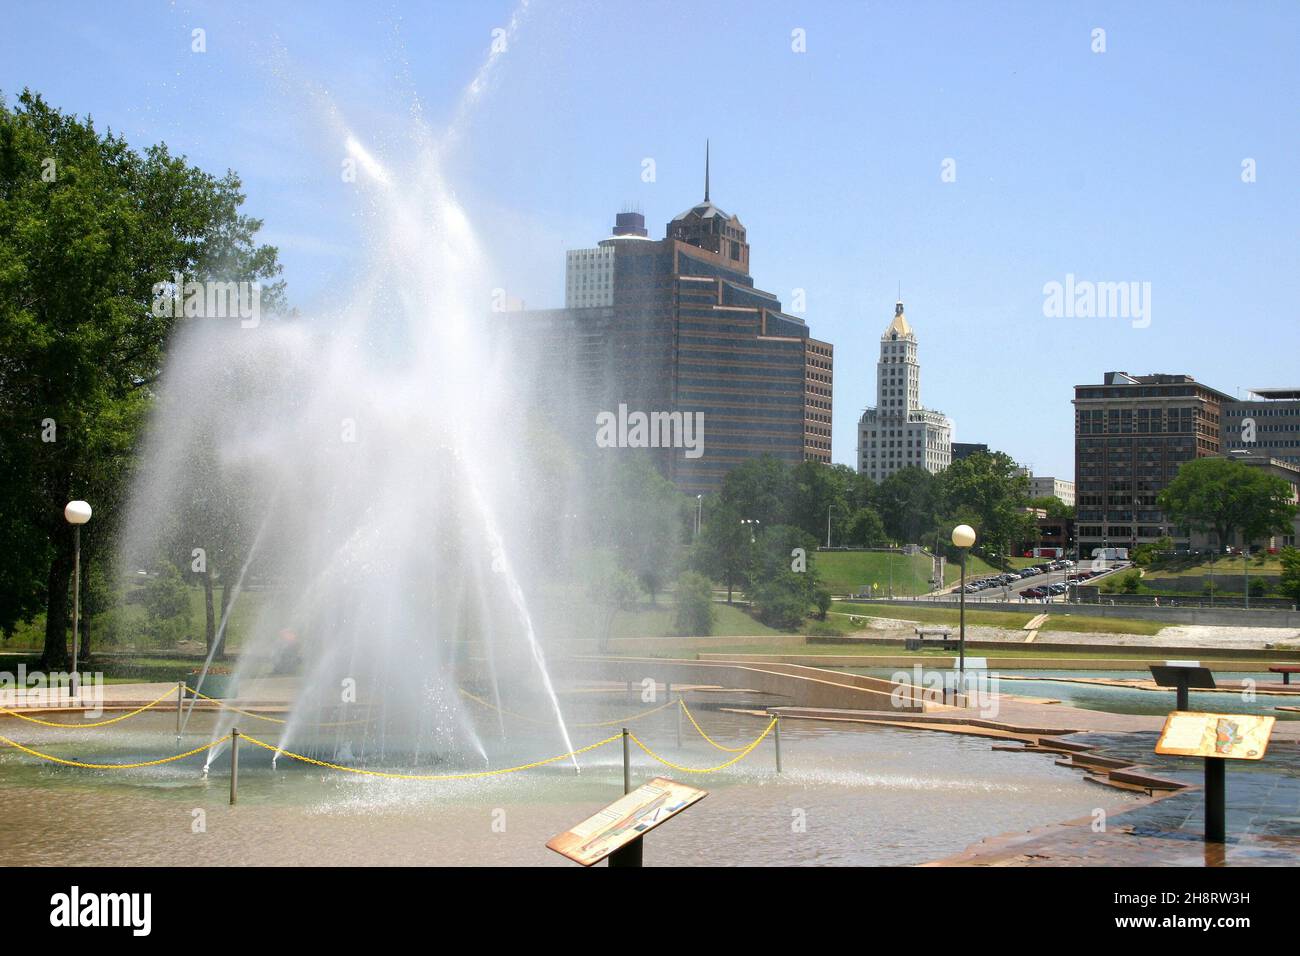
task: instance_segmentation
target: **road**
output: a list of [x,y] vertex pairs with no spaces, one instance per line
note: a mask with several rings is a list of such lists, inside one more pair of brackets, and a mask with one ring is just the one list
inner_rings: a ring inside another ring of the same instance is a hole
[[[982,591],[966,594],[967,605],[991,602],[1000,603],[1021,601],[1020,591],[1033,587],[1065,582],[1069,571],[1063,570],[1039,574],[1018,580],[1008,585],[991,588]],[[930,600],[959,602],[960,596],[956,590],[947,593],[926,596]],[[1070,592],[1052,598],[1049,603],[1066,603]],[[1126,562],[1106,570],[1105,574],[1110,574],[1128,567]],[[1106,575],[1100,575],[1085,582],[1090,585],[1102,579]],[[1026,604],[1043,603],[1041,599],[1036,602],[1024,598]],[[1083,569],[1090,569],[1089,563],[1084,562]],[[980,575],[984,578],[993,575]],[[976,578],[968,578],[968,582]]]

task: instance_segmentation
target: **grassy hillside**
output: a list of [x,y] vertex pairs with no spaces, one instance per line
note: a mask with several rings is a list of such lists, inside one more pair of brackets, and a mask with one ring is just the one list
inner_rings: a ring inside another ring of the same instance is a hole
[[[877,594],[884,597],[888,594],[891,576],[894,596],[911,596],[927,593],[930,589],[929,579],[932,573],[932,560],[924,555],[908,556],[898,552],[856,551],[817,552],[814,559],[818,575],[834,594],[853,594],[863,587],[870,588],[873,583],[879,584]],[[979,557],[971,556],[968,562],[968,576],[973,577],[993,573],[993,569]],[[945,581],[949,584],[956,582],[961,574],[957,565],[948,562],[945,566]]]

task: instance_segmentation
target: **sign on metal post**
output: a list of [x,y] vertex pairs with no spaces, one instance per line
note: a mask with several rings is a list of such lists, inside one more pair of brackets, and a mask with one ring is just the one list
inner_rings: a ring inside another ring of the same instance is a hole
[[547,842],[547,847],[584,866],[590,866],[599,862],[705,797],[707,792],[663,778],[657,778],[627,794],[597,813]]
[[1216,685],[1211,671],[1194,661],[1167,661],[1165,665],[1148,665],[1154,682],[1158,686],[1176,689],[1176,710],[1187,711],[1189,704],[1188,688],[1207,689],[1215,689]]
[[1168,716],[1155,748],[1156,753],[1165,755],[1194,756],[1213,758],[1258,760],[1264,756],[1275,718],[1261,715],[1239,715],[1187,712],[1174,712]]
[[1275,720],[1272,716],[1184,712],[1179,710],[1168,716],[1155,748],[1157,754],[1197,757],[1203,757],[1205,774],[1204,793],[1204,842],[1209,843],[1226,843],[1226,759],[1260,760],[1264,755]]

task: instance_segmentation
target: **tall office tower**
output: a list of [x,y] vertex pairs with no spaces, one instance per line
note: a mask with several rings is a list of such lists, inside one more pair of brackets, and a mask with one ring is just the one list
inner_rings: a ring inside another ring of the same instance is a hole
[[663,472],[684,491],[694,494],[717,490],[727,472],[741,462],[767,454],[790,463],[807,459],[831,462],[833,345],[813,338],[803,319],[785,312],[777,295],[756,288],[749,274],[749,247],[745,225],[712,202],[706,153],[704,198],[668,222],[664,240],[650,240],[640,212],[620,212],[612,234],[592,248],[569,251],[566,258],[566,309],[512,312],[502,320],[516,343],[531,343],[532,371],[545,384],[536,390],[539,405],[562,406],[567,420],[595,435],[597,412],[702,415],[703,437],[700,449],[661,448],[654,452]]
[[920,368],[917,339],[905,315],[902,300],[896,303],[894,316],[881,337],[880,354],[877,366],[877,406],[866,408],[860,419],[858,433],[858,471],[878,482],[904,467],[915,466],[937,474],[952,462],[952,422],[941,412],[924,408],[920,399]]

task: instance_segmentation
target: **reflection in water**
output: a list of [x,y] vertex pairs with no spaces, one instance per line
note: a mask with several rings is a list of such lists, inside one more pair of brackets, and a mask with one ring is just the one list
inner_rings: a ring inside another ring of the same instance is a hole
[[[999,690],[1014,695],[1055,699],[1078,708],[1103,712],[1139,715],[1165,715],[1175,707],[1174,690],[1157,691],[1074,682],[1066,678],[1100,678],[1116,680],[1150,679],[1150,671],[1062,671],[1034,670],[1014,673],[1031,679],[1001,680]],[[1256,695],[1253,700],[1244,700],[1240,692],[1193,691],[1189,700],[1193,709],[1214,712],[1257,713],[1275,716],[1280,720],[1300,719],[1300,714],[1275,710],[1279,706],[1300,707],[1300,693],[1287,695]],[[1215,676],[1222,681],[1238,681],[1250,678],[1259,683],[1277,683],[1277,675],[1224,672]],[[897,668],[845,668],[848,672],[888,678],[896,672]]]

